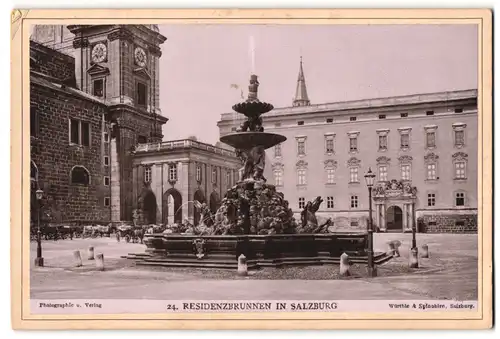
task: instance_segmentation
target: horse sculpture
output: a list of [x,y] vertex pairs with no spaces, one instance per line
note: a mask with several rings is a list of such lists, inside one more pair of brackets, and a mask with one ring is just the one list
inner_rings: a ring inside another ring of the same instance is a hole
[[301,224],[297,229],[297,233],[324,233],[331,224],[331,219],[329,219],[324,223],[318,226],[318,221],[315,214],[318,210],[323,200],[319,195],[312,201],[307,202],[304,208],[301,213]]
[[208,235],[213,234],[214,230],[214,220],[211,211],[209,207],[206,203],[201,203],[195,200],[194,204],[195,208],[197,208],[200,213],[200,220],[198,225],[193,228],[194,234],[199,235]]

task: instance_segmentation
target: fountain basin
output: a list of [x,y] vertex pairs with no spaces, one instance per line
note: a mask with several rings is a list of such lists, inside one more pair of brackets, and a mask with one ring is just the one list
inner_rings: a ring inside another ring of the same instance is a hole
[[[145,235],[146,254],[130,254],[127,258],[136,260],[138,265],[161,266],[221,268],[236,269],[238,257],[243,254],[247,257],[248,267],[252,269],[263,267],[276,267],[290,265],[306,265],[339,264],[340,256],[344,253],[348,254],[352,263],[367,263],[367,233],[330,233],[328,234],[296,234],[288,235],[284,234],[264,235],[235,235],[205,236],[170,234],[155,234]],[[392,256],[385,253],[375,253],[375,263],[379,264],[389,260]]]
[[237,149],[250,149],[257,146],[261,146],[267,149],[286,141],[286,137],[282,135],[272,133],[264,132],[241,132],[237,133],[233,133],[225,135],[220,138],[220,141],[229,145]]
[[272,110],[274,108],[272,104],[267,103],[256,100],[257,101],[247,101],[243,102],[233,105],[232,109],[237,112],[243,114],[248,117],[257,117]]

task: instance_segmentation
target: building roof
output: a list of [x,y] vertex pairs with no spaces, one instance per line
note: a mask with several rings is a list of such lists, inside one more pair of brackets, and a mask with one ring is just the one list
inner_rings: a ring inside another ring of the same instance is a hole
[[[426,104],[471,99],[477,99],[477,89],[469,89],[467,90],[450,91],[444,92],[428,93],[389,97],[367,99],[318,104],[313,105],[276,108],[265,115],[266,117],[281,116],[300,114],[312,114],[316,113],[342,111],[360,109],[378,108],[396,106]],[[224,113],[220,116],[222,121],[234,120],[234,113]]]
[[89,94],[72,87],[67,86],[64,84],[56,81],[57,79],[48,76],[38,72],[32,71],[30,73],[30,83],[36,84],[41,86],[73,96],[77,97],[84,100],[107,106],[105,102],[102,100]]

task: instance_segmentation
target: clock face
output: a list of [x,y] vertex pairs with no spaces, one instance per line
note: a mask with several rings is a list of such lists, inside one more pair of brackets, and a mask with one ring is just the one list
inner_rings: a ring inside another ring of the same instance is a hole
[[135,50],[134,54],[135,56],[135,60],[138,66],[145,67],[147,59],[146,53],[142,48],[138,47]]
[[99,43],[95,45],[92,50],[92,60],[96,63],[102,62],[106,59],[107,53],[107,48],[105,44],[103,43]]

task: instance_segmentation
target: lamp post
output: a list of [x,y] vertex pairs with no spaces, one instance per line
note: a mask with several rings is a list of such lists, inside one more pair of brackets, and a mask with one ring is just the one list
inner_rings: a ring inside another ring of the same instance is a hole
[[370,167],[368,171],[364,176],[369,193],[369,215],[368,238],[368,277],[377,277],[377,272],[376,268],[374,264],[373,252],[373,229],[372,206],[372,189],[374,184],[375,174],[371,171]]
[[37,224],[37,256],[35,260],[35,266],[42,267],[44,266],[44,260],[42,256],[41,238],[40,217],[41,208],[40,207],[40,202],[43,196],[43,192],[41,189],[37,189],[36,193],[35,194],[36,198],[36,202]]

